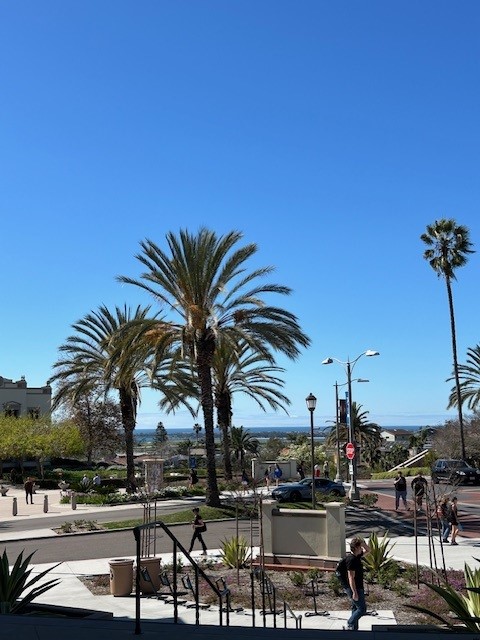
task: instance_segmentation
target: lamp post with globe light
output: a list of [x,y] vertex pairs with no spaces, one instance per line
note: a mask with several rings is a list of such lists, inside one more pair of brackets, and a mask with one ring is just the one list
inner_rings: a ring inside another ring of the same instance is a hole
[[311,442],[311,459],[312,481],[312,510],[315,510],[316,506],[315,499],[315,480],[314,467],[315,463],[314,442],[314,423],[313,414],[316,407],[316,398],[311,392],[306,400],[307,407],[310,413],[310,420]]
[[[378,351],[368,350],[358,355],[354,360],[347,359],[347,361],[342,361],[336,358],[329,357],[322,361],[322,364],[331,364],[335,361],[343,366],[347,375],[348,395],[348,411],[347,418],[348,436],[349,442],[354,445],[355,456],[356,454],[356,447],[354,430],[352,416],[352,397],[351,388],[352,380],[351,375],[354,367],[358,360],[364,356],[371,357],[380,355]],[[349,493],[349,498],[353,501],[359,501],[359,493],[357,488],[356,467],[356,457],[352,461],[350,469],[351,481],[351,485]]]

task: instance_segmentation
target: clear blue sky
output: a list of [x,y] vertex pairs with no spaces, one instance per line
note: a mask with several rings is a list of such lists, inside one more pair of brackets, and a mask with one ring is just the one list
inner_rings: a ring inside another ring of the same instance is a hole
[[[141,270],[134,256],[145,237],[164,247],[165,233],[185,228],[195,232],[202,224],[219,232],[240,229],[246,242],[258,243],[258,265],[275,265],[274,280],[295,290],[283,304],[296,314],[313,344],[295,363],[286,363],[286,392],[292,402],[290,414],[262,415],[251,401],[236,397],[234,422],[237,426],[309,424],[305,398],[311,391],[319,398],[314,420],[319,427],[334,416],[334,383],[347,379],[341,365],[320,366],[327,355],[346,361],[371,348],[381,352],[380,358],[361,358],[353,373],[371,381],[354,387],[354,397],[381,426],[438,424],[446,418],[452,362],[446,288],[423,259],[420,237],[427,224],[448,216],[469,227],[475,248],[480,252],[480,90],[480,4],[475,1],[338,2],[279,0],[229,1],[19,0],[0,4],[0,179],[2,312],[0,316],[0,376],[17,379],[24,374],[30,386],[44,385],[71,324],[99,305],[150,302],[138,289],[115,282],[116,275],[138,276]],[[459,273],[454,288],[460,362],[479,341],[480,304],[478,290],[480,255],[476,253]],[[156,395],[144,392],[139,427],[154,425],[161,419],[167,427],[192,425],[192,418],[179,414],[173,418],[158,414]]]

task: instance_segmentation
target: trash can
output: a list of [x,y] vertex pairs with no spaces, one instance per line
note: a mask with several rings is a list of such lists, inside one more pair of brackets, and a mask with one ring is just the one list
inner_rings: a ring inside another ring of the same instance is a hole
[[114,596],[128,596],[132,593],[133,583],[133,560],[125,558],[117,558],[109,561],[110,571],[110,593]]
[[147,557],[140,559],[140,568],[147,568],[151,581],[152,582],[147,582],[140,572],[140,579],[139,581],[140,589],[144,594],[149,593],[153,593],[160,589],[160,569],[161,557]]

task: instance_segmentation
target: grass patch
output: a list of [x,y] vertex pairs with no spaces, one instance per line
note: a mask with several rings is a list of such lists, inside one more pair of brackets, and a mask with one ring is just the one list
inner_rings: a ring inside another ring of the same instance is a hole
[[[229,518],[235,518],[236,512],[235,507],[230,507],[226,506],[219,508],[211,507],[203,505],[199,507],[203,519],[207,521],[219,520]],[[159,516],[158,520],[163,522],[168,525],[175,524],[183,524],[190,523],[193,518],[192,509],[190,508],[176,512]],[[144,524],[143,519],[134,519],[130,520],[118,521],[103,523],[103,525],[106,529],[113,530],[123,528],[132,528]]]

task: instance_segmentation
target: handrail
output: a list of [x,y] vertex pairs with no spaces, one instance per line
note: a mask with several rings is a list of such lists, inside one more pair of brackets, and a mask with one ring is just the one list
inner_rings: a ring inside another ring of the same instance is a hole
[[296,615],[286,601],[283,601],[284,613],[283,612],[284,618],[284,627],[286,630],[287,626],[287,612],[294,618],[295,622],[295,628],[297,629],[301,629],[302,627],[302,615],[300,614]]
[[[284,628],[287,628],[287,611],[295,620],[295,624],[297,629],[301,628],[301,624],[302,614],[296,615],[285,600],[281,597],[282,606],[282,610],[277,611],[276,607],[277,603],[277,589],[272,581],[266,573],[264,569],[257,567],[251,574],[252,604],[252,611],[255,612],[254,583],[254,577],[257,577],[261,584],[262,604],[263,626],[266,627],[266,616],[268,613],[273,615],[273,627],[276,628],[276,616],[283,612]],[[266,595],[268,596],[269,610],[267,613],[266,605]],[[254,621],[252,626],[255,626]]]
[[[223,627],[223,599],[226,594],[229,603],[229,595],[220,591],[215,584],[203,570],[193,559],[183,546],[171,532],[167,525],[161,521],[156,521],[134,527],[133,532],[136,544],[136,565],[135,588],[135,635],[141,635],[140,577],[141,555],[141,531],[153,527],[162,529],[173,543],[173,589],[174,623],[178,623],[177,582],[177,566],[178,568],[177,556],[178,550],[183,553],[194,569],[195,576],[196,625],[200,624],[199,623],[198,577],[201,576],[209,586],[218,598],[219,604],[219,624]],[[227,606],[227,627],[229,623],[229,606]]]

